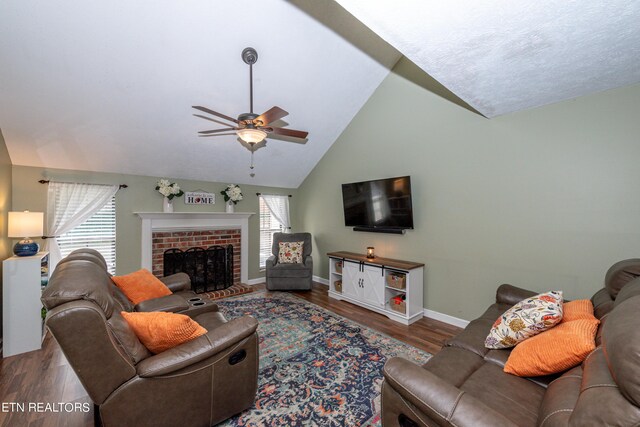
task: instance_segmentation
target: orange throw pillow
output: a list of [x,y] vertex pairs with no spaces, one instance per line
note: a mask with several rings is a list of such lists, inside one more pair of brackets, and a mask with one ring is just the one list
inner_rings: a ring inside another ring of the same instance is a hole
[[527,377],[545,375],[562,372],[581,363],[591,351],[595,350],[595,337],[599,322],[592,314],[590,319],[580,319],[561,323],[549,330],[532,337],[518,344],[512,351],[504,367],[504,372]]
[[122,276],[113,276],[112,279],[116,286],[121,289],[126,296],[134,305],[146,300],[157,298],[173,294],[170,289],[149,271],[144,268],[135,272]]
[[189,317],[181,314],[162,312],[127,312],[123,311],[121,314],[145,347],[154,354],[160,353],[164,351],[196,338],[206,333],[208,331]]
[[563,317],[560,323],[570,322],[571,321],[581,319],[595,319],[594,314],[593,316],[594,310],[593,303],[587,299],[582,300],[576,300],[564,303],[563,306]]

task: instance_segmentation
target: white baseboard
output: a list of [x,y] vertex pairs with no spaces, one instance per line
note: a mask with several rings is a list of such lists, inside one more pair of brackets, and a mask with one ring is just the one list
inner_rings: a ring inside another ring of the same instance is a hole
[[313,281],[324,285],[329,286],[329,280],[315,275],[313,275],[312,278]]
[[248,285],[255,285],[263,283],[267,280],[266,279],[265,277],[258,277],[260,278],[250,279],[247,282]]
[[[248,286],[249,285],[255,285],[263,283],[265,283],[266,279],[265,277],[258,277],[260,278],[251,279],[247,281]],[[324,285],[329,286],[329,281],[316,275],[312,276],[313,281]]]
[[[457,327],[464,328],[469,324],[469,321],[432,310],[428,309],[424,309],[424,316],[429,318],[443,322]],[[312,276],[313,281],[321,284],[329,287],[329,280],[315,275]],[[265,277],[261,277],[257,278],[248,280],[247,285],[256,285],[265,282]]]
[[432,310],[428,309],[424,309],[424,316],[429,318],[443,322],[457,327],[464,328],[469,324],[469,321],[459,318],[442,313]]

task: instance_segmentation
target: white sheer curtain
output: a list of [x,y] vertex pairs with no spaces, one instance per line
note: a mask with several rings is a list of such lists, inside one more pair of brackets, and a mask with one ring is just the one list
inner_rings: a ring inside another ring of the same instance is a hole
[[48,185],[47,216],[47,235],[46,246],[50,252],[49,263],[51,272],[61,259],[61,253],[56,237],[64,234],[81,224],[102,208],[116,193],[119,189],[119,185],[108,185],[58,182],[50,181]]
[[274,217],[284,228],[285,232],[290,232],[291,227],[289,211],[289,200],[288,196],[276,195],[270,195],[262,194],[261,196],[271,213]]

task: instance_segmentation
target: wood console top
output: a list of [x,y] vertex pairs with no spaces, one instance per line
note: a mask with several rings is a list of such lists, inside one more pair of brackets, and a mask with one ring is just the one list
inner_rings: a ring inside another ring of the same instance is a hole
[[422,267],[426,264],[400,260],[390,259],[376,256],[375,258],[371,259],[367,258],[365,254],[361,254],[343,251],[331,252],[327,253],[327,256],[337,258],[341,258],[364,262],[369,264],[408,270]]

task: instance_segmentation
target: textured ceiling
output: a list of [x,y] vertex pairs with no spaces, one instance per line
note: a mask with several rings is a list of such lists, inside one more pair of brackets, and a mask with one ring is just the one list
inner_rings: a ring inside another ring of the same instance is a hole
[[386,1],[356,0],[336,0],[342,6],[426,72],[487,118],[572,98],[599,91],[640,82],[640,1],[620,0],[603,1],[509,0],[464,0],[458,1],[424,0]]
[[[297,188],[403,54],[464,102],[487,118],[640,81],[640,1],[581,2],[541,0],[536,2],[505,0],[443,2],[434,0],[378,1],[352,0],[251,0],[240,3],[231,0],[77,2],[69,0],[6,0],[0,3],[0,124],[13,164],[21,165],[172,177]],[[281,125],[310,132],[307,144],[271,140],[255,153],[256,178],[249,177],[250,154],[234,136],[198,138],[197,131],[215,128],[217,124],[194,117],[191,105],[202,105],[234,117],[248,110],[248,66],[241,61],[240,53],[245,46],[254,46],[260,55],[254,71],[256,113],[277,105],[290,112]]]
[[[280,0],[247,1],[195,0],[186,2],[159,0],[96,2],[11,0],[0,2],[0,124],[13,164],[20,165],[111,172],[288,187],[297,187],[325,153],[400,57],[399,53],[331,0],[284,1]],[[256,178],[249,178],[250,153],[232,136],[199,139],[197,131],[219,127],[214,123],[194,117],[191,105],[202,105],[234,117],[248,110],[248,68],[239,55],[247,45],[256,48],[260,57],[254,68],[254,109],[259,113],[277,104],[291,114],[284,119],[290,128],[310,131],[307,144],[271,140],[255,154]]]

